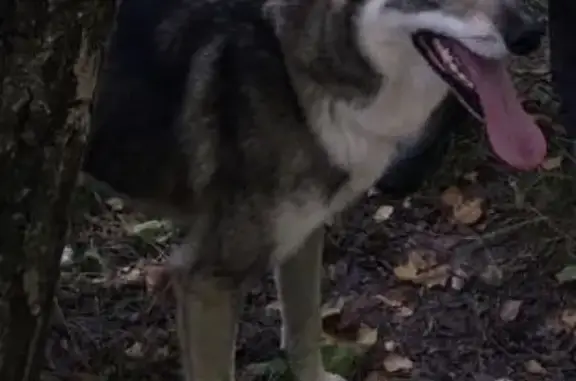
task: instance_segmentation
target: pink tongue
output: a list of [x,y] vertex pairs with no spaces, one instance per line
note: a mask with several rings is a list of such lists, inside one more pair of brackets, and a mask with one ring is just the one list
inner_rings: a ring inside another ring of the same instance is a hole
[[488,136],[494,151],[500,158],[512,166],[519,169],[528,170],[536,167],[545,159],[547,148],[547,143],[542,133],[531,117],[523,110],[511,79],[503,62],[481,58],[457,43],[450,42],[450,47],[452,51],[459,59],[467,71],[468,77],[474,84],[484,112]]

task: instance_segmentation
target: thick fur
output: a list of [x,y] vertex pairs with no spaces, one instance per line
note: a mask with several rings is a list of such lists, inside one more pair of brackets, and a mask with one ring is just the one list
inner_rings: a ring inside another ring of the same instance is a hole
[[[437,125],[440,107],[449,95],[449,87],[434,73],[412,45],[411,34],[422,27],[456,38],[479,54],[495,58],[504,57],[510,44],[505,15],[517,9],[507,0],[165,0],[124,0],[98,88],[93,113],[93,135],[85,162],[85,171],[118,191],[180,218],[188,232],[184,243],[170,255],[178,304],[177,321],[186,381],[220,381],[234,378],[233,354],[236,323],[246,287],[270,267],[274,269],[281,299],[284,324],[282,341],[297,380],[310,381],[339,378],[324,371],[318,347],[321,332],[319,310],[320,269],[324,222],[352,203],[400,160]],[[133,23],[122,23],[123,18],[130,18]]]

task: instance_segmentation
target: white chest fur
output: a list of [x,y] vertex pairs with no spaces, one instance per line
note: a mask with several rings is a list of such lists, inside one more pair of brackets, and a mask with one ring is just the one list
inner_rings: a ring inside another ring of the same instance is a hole
[[351,105],[343,102],[337,103],[330,114],[326,106],[318,115],[315,126],[322,143],[333,162],[350,174],[349,189],[364,191],[377,179],[396,156],[399,144],[417,138],[423,133],[426,122],[434,109],[446,95],[447,87],[427,66],[417,66],[403,74],[403,78],[388,83],[369,106],[362,108],[355,108]]
[[294,251],[308,234],[323,223],[335,213],[341,210],[370,187],[383,173],[397,154],[398,143],[416,137],[423,132],[425,123],[434,109],[443,98],[448,90],[445,84],[423,62],[423,66],[415,66],[395,81],[388,83],[369,106],[361,109],[352,106],[342,101],[331,106],[326,102],[316,104],[316,108],[310,115],[313,126],[326,152],[335,164],[350,174],[350,179],[331,201],[326,201],[319,193],[312,190],[306,194],[298,195],[299,200],[286,201],[277,211],[275,225],[277,248],[274,254],[274,260],[282,261]]
[[367,37],[362,40],[362,49],[371,60],[377,71],[388,74],[379,92],[367,106],[361,107],[342,101],[319,99],[308,109],[308,120],[333,163],[347,172],[350,179],[331,200],[324,200],[318,191],[311,190],[306,194],[297,195],[299,200],[286,201],[276,212],[275,227],[277,247],[273,256],[275,260],[282,261],[292,253],[313,230],[317,228],[335,213],[340,211],[364,192],[377,180],[396,157],[399,143],[416,138],[423,132],[426,123],[432,112],[447,94],[448,86],[432,70],[409,42],[398,44],[397,40],[388,41]]

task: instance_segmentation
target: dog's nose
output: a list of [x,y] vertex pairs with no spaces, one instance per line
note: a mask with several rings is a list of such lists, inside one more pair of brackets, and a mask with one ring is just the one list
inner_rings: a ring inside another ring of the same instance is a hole
[[530,54],[539,49],[541,42],[546,30],[544,23],[529,23],[531,24],[526,24],[521,27],[510,25],[508,26],[507,31],[504,36],[505,42],[508,49],[512,54],[522,56]]
[[505,43],[508,49],[512,54],[521,56],[530,54],[539,48],[543,37],[546,31],[546,24],[537,20],[520,9],[506,7],[502,15],[501,24]]

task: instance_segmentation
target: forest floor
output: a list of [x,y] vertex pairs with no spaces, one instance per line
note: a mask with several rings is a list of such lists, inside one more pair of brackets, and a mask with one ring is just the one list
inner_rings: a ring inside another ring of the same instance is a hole
[[[561,168],[571,158],[561,148],[556,113],[544,51],[517,63],[514,69],[528,109],[534,113],[550,142],[549,158],[541,169],[526,173],[515,172],[494,158],[481,131],[464,131],[451,148],[444,167],[421,191],[407,199],[390,201],[374,191],[345,213],[337,225],[331,227],[326,240],[324,299],[325,356],[330,368],[354,381],[414,381],[576,380],[576,295],[570,281],[576,278],[576,267],[572,266],[576,228],[573,209],[576,204],[576,179]],[[95,193],[86,192],[87,211],[82,217],[80,234],[74,237],[64,256],[62,278],[57,297],[58,307],[47,351],[49,361],[44,380],[113,381],[178,380],[180,370],[174,323],[173,299],[156,297],[147,290],[155,278],[152,263],[161,264],[168,246],[177,236],[163,221],[153,220],[125,208],[119,200],[100,200]],[[273,282],[268,274],[249,295],[239,331],[237,358],[240,379],[283,379],[288,378],[279,344],[279,316]]]

